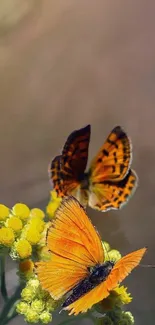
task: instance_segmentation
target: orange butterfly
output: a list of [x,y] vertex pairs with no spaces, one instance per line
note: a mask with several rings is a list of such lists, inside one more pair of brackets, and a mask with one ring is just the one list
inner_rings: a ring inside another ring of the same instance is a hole
[[115,127],[110,134],[97,155],[92,162],[90,168],[87,173],[85,172],[88,156],[88,149],[90,138],[90,125],[89,125],[81,129],[72,132],[68,138],[65,144],[61,155],[55,157],[50,166],[49,172],[53,185],[59,196],[66,196],[71,195],[77,198],[83,206],[88,205],[91,207],[102,211],[106,211],[112,209],[119,209],[125,204],[137,186],[137,178],[136,173],[132,170],[130,168],[132,157],[132,153],[131,144],[126,134],[120,126]]
[[62,308],[70,311],[70,315],[73,314],[77,315],[81,312],[85,312],[95,304],[106,298],[115,287],[117,287],[120,282],[124,280],[129,273],[139,264],[147,248],[143,248],[133,252],[125,256],[115,263],[111,261],[104,261],[104,252],[101,240],[99,236],[79,202],[75,198],[71,197],[63,200],[60,206],[56,212],[56,217],[51,224],[47,237],[47,247],[51,253],[51,260],[47,262],[39,262],[35,265],[37,266],[36,271],[42,287],[49,292],[52,297],[56,300],[60,298],[67,293],[70,293],[63,304]]

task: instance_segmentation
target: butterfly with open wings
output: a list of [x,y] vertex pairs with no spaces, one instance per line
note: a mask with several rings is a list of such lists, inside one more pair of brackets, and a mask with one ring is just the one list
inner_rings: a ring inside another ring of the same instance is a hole
[[63,148],[61,155],[55,157],[50,165],[49,172],[50,178],[52,181],[54,189],[57,191],[58,196],[62,197],[71,195],[78,199],[82,205],[86,206],[87,204],[91,207],[101,211],[106,211],[112,209],[119,209],[126,203],[133,193],[136,188],[138,179],[136,174],[130,167],[132,159],[132,153],[131,142],[126,134],[120,126],[115,127],[111,132],[107,139],[92,162],[89,171],[85,172],[88,156],[88,150],[90,139],[91,126],[87,124],[87,126],[71,133],[68,138]]
[[70,314],[78,314],[86,311],[109,295],[111,290],[117,287],[140,262],[147,248],[140,249],[123,257],[115,263],[112,261],[105,261],[102,243],[98,233],[87,216],[85,211],[78,201],[74,197],[64,198],[56,213],[55,218],[52,222],[47,235],[47,247],[51,254],[51,260],[47,262],[40,262],[36,263],[36,271],[41,284],[42,288],[48,291],[55,300],[61,299],[68,292],[68,296],[64,302],[62,308],[69,311]]

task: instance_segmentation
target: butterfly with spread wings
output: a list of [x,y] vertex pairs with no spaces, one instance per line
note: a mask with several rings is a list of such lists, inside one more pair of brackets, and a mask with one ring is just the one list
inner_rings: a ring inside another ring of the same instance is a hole
[[110,291],[117,287],[119,283],[123,281],[127,276],[140,262],[147,248],[143,248],[133,252],[123,257],[115,263],[112,261],[105,261],[104,256],[104,252],[101,240],[97,232],[79,202],[73,197],[64,198],[60,206],[56,212],[55,218],[52,222],[47,235],[47,247],[51,254],[51,260],[47,262],[40,262],[36,263],[36,271],[41,284],[42,288],[48,291],[55,300],[61,299],[68,292],[68,296],[61,307],[70,312],[68,313],[77,315],[81,312],[85,312],[95,304],[107,297],[110,293]]
[[106,211],[112,209],[119,209],[126,203],[133,193],[137,185],[137,174],[132,170],[130,168],[132,157],[132,152],[130,140],[126,134],[120,126],[115,127],[111,132],[107,139],[92,162],[89,171],[85,172],[88,156],[88,149],[90,138],[91,127],[89,125],[71,133],[64,146],[61,155],[55,157],[50,165],[49,174],[54,186],[54,188],[57,192],[58,196],[64,196],[71,195],[77,198],[82,205],[86,206],[87,204],[91,207],[102,211]]

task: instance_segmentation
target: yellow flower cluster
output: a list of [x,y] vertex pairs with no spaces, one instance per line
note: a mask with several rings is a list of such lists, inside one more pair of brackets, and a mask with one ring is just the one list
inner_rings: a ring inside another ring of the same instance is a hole
[[49,324],[52,320],[52,312],[57,308],[58,304],[58,302],[54,301],[46,291],[42,290],[38,280],[37,277],[34,277],[28,281],[26,287],[22,290],[21,297],[21,301],[18,303],[16,308],[18,313],[24,315],[25,320],[29,323],[36,323],[40,322],[44,324]]
[[30,210],[28,206],[22,203],[17,203],[11,209],[1,204],[0,207],[0,248],[7,247],[11,249],[10,255],[14,259],[25,259],[31,256],[33,250],[33,246],[39,246],[39,243],[42,238],[42,235],[44,231],[45,225],[44,219],[45,215],[43,211],[37,208]]
[[123,311],[119,308],[120,309],[117,309],[108,313],[101,318],[98,319],[96,323],[98,325],[133,325],[134,323],[134,318],[131,312],[127,312]]

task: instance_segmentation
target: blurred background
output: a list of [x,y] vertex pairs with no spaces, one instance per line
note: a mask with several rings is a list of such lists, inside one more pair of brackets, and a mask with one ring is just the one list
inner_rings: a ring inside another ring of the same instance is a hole
[[[99,213],[89,209],[89,214],[104,239],[110,242],[111,246],[120,250],[124,254],[144,246],[148,246],[148,254],[144,259],[143,263],[155,263],[155,243],[154,239],[155,225],[155,73],[155,22],[154,18],[155,2],[142,0],[111,1],[107,0],[55,0],[1,0],[0,5],[0,201],[10,207],[17,202],[23,202],[32,207],[44,208],[49,198],[50,185],[48,178],[47,169],[50,159],[59,153],[69,133],[90,123],[92,127],[92,132],[89,155],[89,162],[96,153],[113,127],[120,124],[131,137],[133,145],[133,166],[139,177],[139,187],[128,205],[118,212]],[[155,324],[155,270],[137,268],[125,282],[134,298],[128,309],[135,315],[136,325]],[[8,261],[7,281],[10,294],[13,290],[16,280],[14,264]],[[9,325],[24,324],[23,317],[13,320]]]

